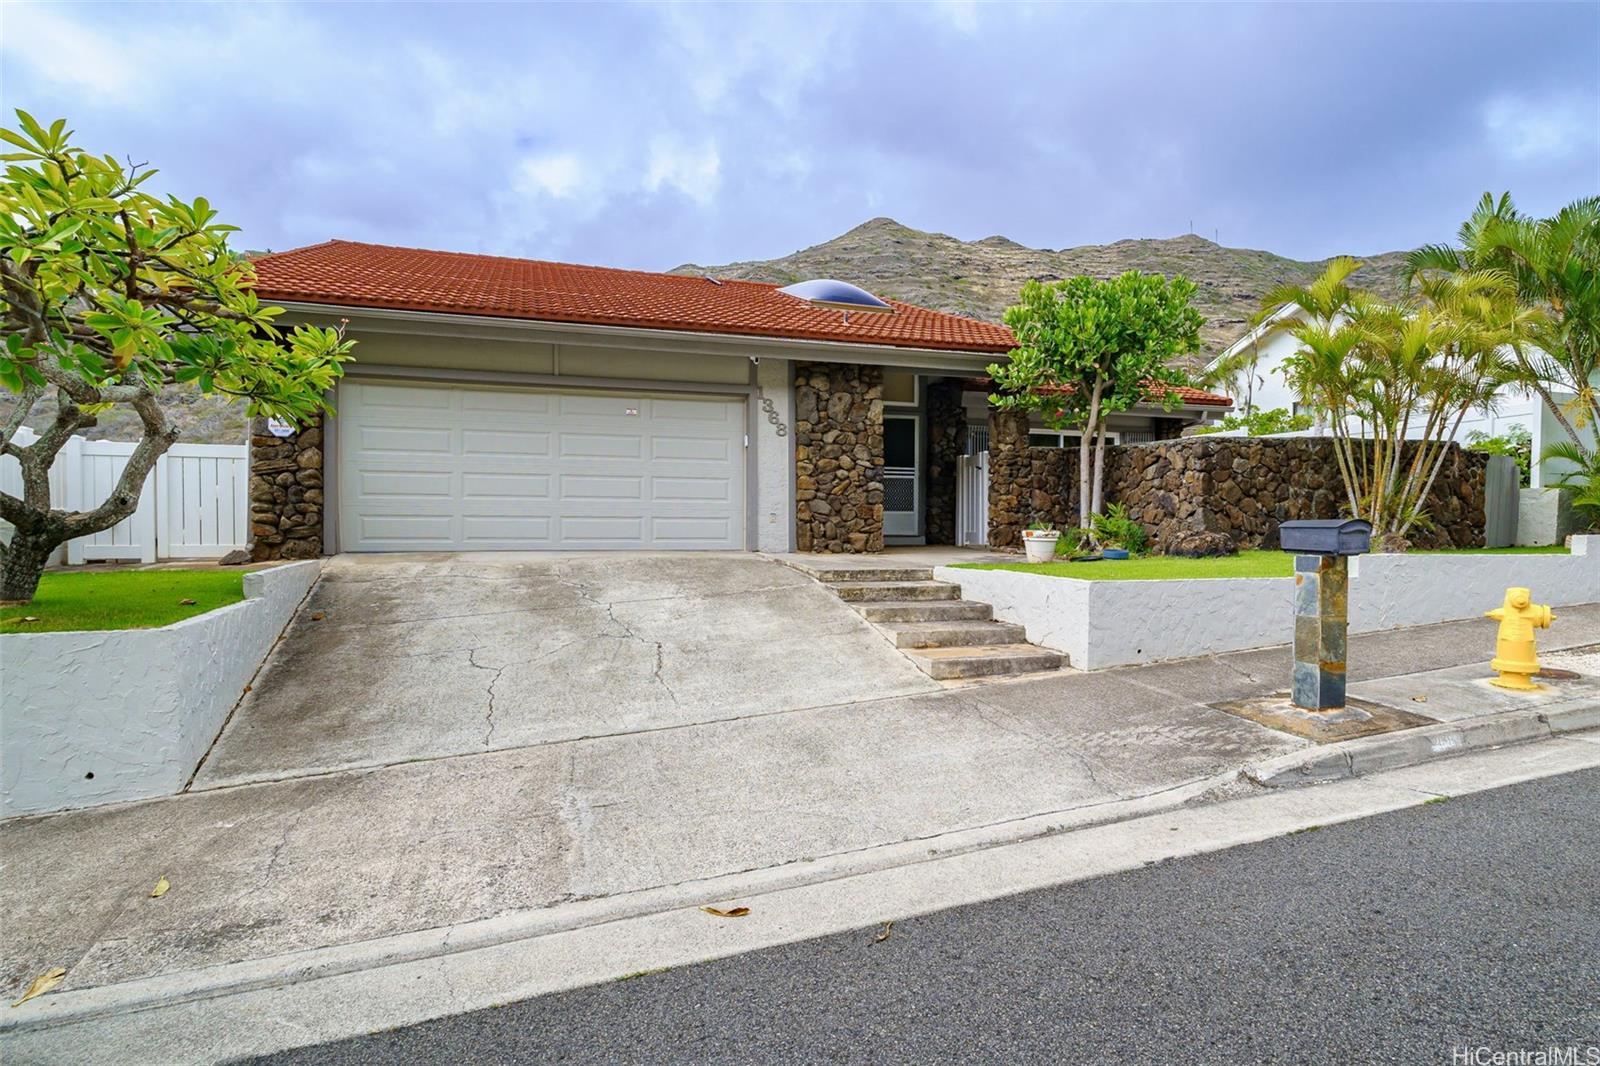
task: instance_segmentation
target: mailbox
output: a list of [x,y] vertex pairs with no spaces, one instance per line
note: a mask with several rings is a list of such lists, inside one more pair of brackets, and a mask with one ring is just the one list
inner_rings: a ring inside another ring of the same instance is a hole
[[1351,556],[1369,552],[1372,527],[1368,521],[1357,519],[1330,519],[1326,520],[1299,520],[1283,522],[1279,527],[1280,545],[1283,551],[1297,554],[1331,556]]

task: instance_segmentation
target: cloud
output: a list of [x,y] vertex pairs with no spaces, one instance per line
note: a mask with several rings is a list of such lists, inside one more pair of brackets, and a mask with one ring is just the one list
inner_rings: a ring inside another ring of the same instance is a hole
[[1560,159],[1586,152],[1592,153],[1600,136],[1600,110],[1593,99],[1582,101],[1573,97],[1535,101],[1517,96],[1503,96],[1489,101],[1482,111],[1484,132],[1493,149],[1512,161],[1521,162],[1543,159]]
[[519,192],[530,194],[544,193],[557,198],[568,198],[576,192],[583,180],[582,166],[576,156],[569,153],[524,158],[519,165],[516,187]]
[[[955,5],[880,7],[837,5],[53,5],[6,4],[0,99],[46,120],[65,115],[86,147],[152,161],[161,191],[212,198],[249,247],[288,247],[336,237],[652,268],[775,256],[828,238],[878,213],[971,239],[996,233],[1048,248],[1196,230],[1302,258],[1394,248],[1448,237],[1484,188],[1511,188],[1528,210],[1548,210],[1597,188],[1600,160],[1592,119],[1600,102],[1600,7],[1225,6]],[[1496,61],[1517,47],[1539,49],[1536,68]],[[1420,39],[1448,40],[1449,48],[1416,51]]]
[[715,143],[709,141],[696,148],[689,148],[669,137],[657,137],[652,139],[648,164],[643,186],[647,191],[656,192],[664,186],[675,187],[704,206],[713,202],[719,184],[721,160]]

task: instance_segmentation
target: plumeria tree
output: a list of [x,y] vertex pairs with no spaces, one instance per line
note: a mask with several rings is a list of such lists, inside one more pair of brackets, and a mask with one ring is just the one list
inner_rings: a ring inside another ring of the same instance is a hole
[[[162,387],[178,382],[245,401],[252,413],[303,421],[328,408],[326,398],[354,344],[337,330],[302,326],[286,333],[273,324],[283,309],[262,305],[251,290],[252,267],[227,247],[230,232],[205,199],[160,198],[144,189],[153,171],[76,147],[63,119],[46,127],[19,110],[17,128],[0,130],[8,148],[0,191],[0,283],[4,287],[0,383],[11,401],[0,425],[0,453],[21,465],[22,497],[0,492],[0,518],[11,527],[9,540],[0,547],[0,601],[31,601],[48,558],[63,542],[107,529],[133,513],[151,467],[179,436],[157,401]],[[97,414],[116,404],[129,405],[139,416],[143,434],[107,498],[85,512],[52,507],[48,473],[72,434],[95,424]],[[19,431],[40,399],[54,392],[56,416],[30,444],[19,443]]]
[[1202,315],[1189,304],[1197,287],[1187,279],[1130,271],[1107,281],[1081,275],[1053,283],[1025,282],[1018,304],[1005,311],[1004,320],[1019,342],[1006,363],[988,367],[997,390],[988,399],[999,409],[1034,411],[1051,428],[1079,431],[1079,524],[1085,528],[1102,507],[1107,417],[1141,403],[1157,402],[1169,407],[1177,401],[1171,387],[1187,383],[1186,375],[1171,363],[1177,356],[1198,351]]

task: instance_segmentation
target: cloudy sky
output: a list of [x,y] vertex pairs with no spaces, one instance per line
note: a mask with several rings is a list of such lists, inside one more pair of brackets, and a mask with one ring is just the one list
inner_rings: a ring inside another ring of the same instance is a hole
[[1188,232],[1304,258],[1385,250],[1449,237],[1484,189],[1511,189],[1525,209],[1542,212],[1600,190],[1600,4],[1249,5],[485,5],[7,5],[0,7],[0,103],[73,124],[83,146],[157,164],[164,190],[209,197],[242,229],[242,247],[283,249],[332,237],[657,269],[783,255],[878,215],[971,239],[999,233],[1033,246],[1055,247]]

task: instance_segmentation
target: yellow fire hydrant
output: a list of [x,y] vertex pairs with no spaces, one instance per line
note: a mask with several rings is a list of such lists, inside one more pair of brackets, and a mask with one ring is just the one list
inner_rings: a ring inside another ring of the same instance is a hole
[[1499,621],[1495,656],[1489,666],[1501,676],[1490,680],[1495,686],[1518,691],[1537,691],[1544,687],[1531,680],[1540,670],[1536,655],[1534,628],[1548,628],[1555,617],[1550,606],[1532,604],[1530,589],[1514,587],[1507,589],[1503,605],[1487,612],[1485,616]]

